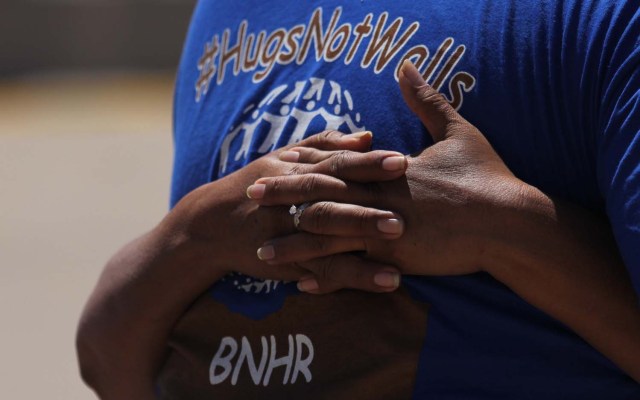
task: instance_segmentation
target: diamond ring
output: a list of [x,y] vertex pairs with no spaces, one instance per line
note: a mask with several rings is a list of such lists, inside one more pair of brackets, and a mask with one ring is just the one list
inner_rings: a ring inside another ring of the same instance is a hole
[[311,203],[304,203],[298,206],[294,205],[291,206],[289,210],[289,214],[293,216],[294,224],[295,228],[299,230],[300,218],[301,216],[304,211],[310,204]]

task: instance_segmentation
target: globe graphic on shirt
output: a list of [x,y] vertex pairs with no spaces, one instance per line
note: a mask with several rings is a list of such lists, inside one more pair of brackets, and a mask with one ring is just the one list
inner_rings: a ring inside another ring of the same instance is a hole
[[247,105],[242,112],[239,122],[232,126],[222,142],[218,165],[218,173],[222,175],[229,172],[229,163],[245,162],[280,147],[297,143],[307,136],[326,130],[335,130],[347,133],[364,131],[365,127],[361,121],[361,114],[354,109],[354,101],[351,93],[335,81],[312,77],[307,80],[278,86],[272,90],[258,102]]
[[[308,136],[327,130],[335,130],[345,133],[351,133],[365,130],[360,113],[356,111],[353,96],[336,81],[313,77],[306,80],[277,86],[261,99],[246,106],[223,140],[217,165],[219,177],[227,174],[256,158],[277,148],[296,143]],[[213,285],[211,295],[234,312],[238,312],[248,317],[258,319],[278,310],[289,295],[298,293],[295,282],[285,282],[273,280],[263,280],[232,272]]]

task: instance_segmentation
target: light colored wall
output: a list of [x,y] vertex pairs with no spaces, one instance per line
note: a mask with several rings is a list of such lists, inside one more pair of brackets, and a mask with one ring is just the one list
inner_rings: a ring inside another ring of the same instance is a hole
[[129,74],[50,77],[0,83],[0,398],[70,400],[95,398],[82,383],[77,370],[74,346],[74,333],[81,309],[107,259],[122,244],[152,227],[166,213],[171,163],[171,119],[172,75],[148,75]]

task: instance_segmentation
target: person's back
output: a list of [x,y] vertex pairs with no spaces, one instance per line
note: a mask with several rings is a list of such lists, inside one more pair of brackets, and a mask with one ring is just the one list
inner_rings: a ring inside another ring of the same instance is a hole
[[[640,109],[631,106],[640,86],[640,18],[637,2],[575,1],[526,2],[522,1],[410,2],[327,1],[317,5],[287,1],[245,2],[200,1],[193,18],[178,77],[175,108],[176,152],[172,204],[199,186],[233,172],[267,152],[322,130],[373,131],[375,148],[414,153],[431,144],[430,136],[402,102],[395,79],[404,58],[412,61],[436,90],[440,90],[462,115],[482,131],[513,173],[546,193],[576,203],[596,213],[608,213],[627,264],[636,268],[631,277],[637,279],[640,254],[617,221],[638,227],[638,200],[632,204],[625,200],[637,193],[639,183],[619,174],[637,135]],[[452,398],[524,398],[627,399],[640,397],[640,386],[564,325],[536,309],[491,276],[479,273],[460,277],[403,277],[402,287],[394,293],[376,294],[346,290],[323,296],[299,293],[294,283],[259,280],[238,274],[227,276],[196,302],[174,330],[170,354],[156,384],[162,398]]]

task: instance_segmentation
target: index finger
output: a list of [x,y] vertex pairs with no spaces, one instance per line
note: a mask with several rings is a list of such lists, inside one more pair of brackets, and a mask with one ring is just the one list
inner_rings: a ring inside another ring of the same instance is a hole
[[380,150],[365,152],[357,152],[345,150],[335,151],[325,151],[312,148],[296,147],[279,154],[280,161],[295,162],[302,165],[295,166],[292,170],[292,174],[297,175],[311,173],[317,173],[332,176],[344,180],[366,183],[392,180],[404,175],[408,164],[406,157],[402,154],[394,151]]
[[372,133],[369,131],[358,132],[349,134],[344,134],[334,130],[329,130],[314,135],[286,148],[287,149],[294,147],[309,147],[321,150],[341,150],[366,151],[370,149],[372,140]]

